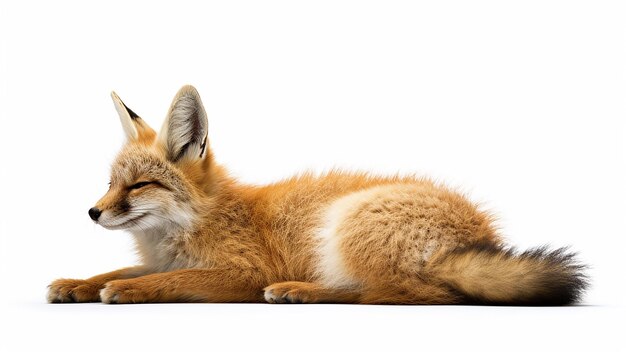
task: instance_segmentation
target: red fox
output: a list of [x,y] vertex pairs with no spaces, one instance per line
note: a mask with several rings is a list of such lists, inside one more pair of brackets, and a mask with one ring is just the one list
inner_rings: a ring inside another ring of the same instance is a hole
[[550,250],[544,247],[520,253],[506,245],[496,230],[493,217],[459,194],[429,180],[416,177],[389,177],[333,171],[323,175],[304,174],[266,186],[245,185],[233,178],[215,160],[209,145],[207,115],[196,88],[187,85],[176,94],[159,134],[152,129],[113,92],[112,97],[128,140],[112,165],[109,190],[88,212],[91,219],[106,229],[130,231],[135,240],[142,264],[85,279],[60,279],[51,283],[47,296],[50,303],[83,302],[124,303],[177,302],[249,302],[296,303],[555,305],[576,303],[588,284],[584,269],[573,254],[564,249]]

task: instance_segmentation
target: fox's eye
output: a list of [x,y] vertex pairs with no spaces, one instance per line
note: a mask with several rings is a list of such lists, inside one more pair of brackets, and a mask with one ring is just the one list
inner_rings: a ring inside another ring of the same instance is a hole
[[131,190],[133,190],[141,188],[147,185],[152,184],[152,182],[147,182],[147,181],[145,182],[140,182],[136,183],[128,188]]

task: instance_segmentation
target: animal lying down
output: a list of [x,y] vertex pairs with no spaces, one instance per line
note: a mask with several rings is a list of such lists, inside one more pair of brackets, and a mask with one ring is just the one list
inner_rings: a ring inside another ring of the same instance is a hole
[[[563,249],[540,248],[518,253],[505,245],[495,228],[492,217],[461,195],[429,180],[416,177],[390,177],[335,171],[322,175],[303,174],[266,186],[243,185],[216,162],[209,146],[207,115],[195,87],[185,85],[176,95],[158,134],[112,93],[127,141],[112,165],[109,190],[88,212],[92,220],[106,229],[129,231],[134,238],[142,264],[84,279],[59,279],[50,284],[47,299],[53,303],[82,302],[125,303],[179,302],[355,303],[376,304],[453,304],[564,305],[576,302],[588,284],[583,269],[572,254]],[[253,151],[243,143],[241,150]]]

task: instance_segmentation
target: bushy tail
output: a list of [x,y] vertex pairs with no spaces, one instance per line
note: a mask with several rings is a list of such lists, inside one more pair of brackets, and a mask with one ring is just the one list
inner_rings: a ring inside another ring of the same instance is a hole
[[585,266],[578,263],[574,254],[570,253],[564,248],[553,250],[543,247],[529,250],[521,253],[495,245],[487,245],[483,244],[463,247],[443,254],[432,262],[431,273],[467,298],[468,302],[486,304],[509,305],[565,305],[577,302],[588,285],[588,281],[584,272]]

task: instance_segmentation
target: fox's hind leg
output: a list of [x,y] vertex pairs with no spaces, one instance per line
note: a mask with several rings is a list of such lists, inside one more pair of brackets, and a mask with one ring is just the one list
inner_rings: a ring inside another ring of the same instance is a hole
[[361,294],[359,289],[355,288],[347,289],[329,288],[317,283],[291,281],[272,284],[264,289],[264,297],[267,302],[272,303],[357,303]]
[[427,266],[436,255],[449,249],[473,243],[494,242],[498,240],[488,215],[483,213],[461,196],[427,183],[411,184],[385,185],[352,193],[336,200],[325,210],[322,217],[317,250],[318,261],[317,270],[320,282],[326,287],[363,287],[358,303],[381,304],[449,304],[462,302],[460,295],[431,274]]

